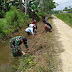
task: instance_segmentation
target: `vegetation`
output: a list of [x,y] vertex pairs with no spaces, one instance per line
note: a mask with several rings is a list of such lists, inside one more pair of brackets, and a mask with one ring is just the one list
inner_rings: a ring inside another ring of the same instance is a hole
[[2,9],[0,12],[0,18],[4,18],[5,14],[5,13]]
[[[22,57],[22,59],[19,58],[18,60],[13,58],[14,59],[14,63],[10,64],[12,65],[12,69],[13,71],[11,72],[22,72],[20,71],[27,72],[48,72],[52,71],[51,72],[55,71],[55,64],[53,52],[53,33],[48,34],[44,32],[43,34],[40,34],[42,30],[43,26],[43,24],[41,23],[39,23],[39,36],[38,34],[35,38],[36,41],[33,42],[33,45],[31,45],[31,49],[32,48],[36,49],[34,50],[30,53],[29,52],[26,56]],[[55,8],[55,2],[52,1],[54,0],[45,0],[47,1],[41,0],[42,3],[41,3],[39,8],[39,5],[40,1],[38,0],[39,2],[38,2],[34,0],[33,3],[29,3],[28,10],[29,8],[29,12],[28,14],[30,15],[25,15],[24,13],[20,11],[21,10],[22,4],[21,0],[19,0],[19,8],[20,10],[18,12],[17,10],[18,6],[14,6],[16,7],[12,6],[11,5],[10,9],[9,11],[7,7],[10,5],[7,5],[7,0],[5,0],[6,13],[4,14],[5,11],[2,11],[1,15],[3,13],[2,17],[6,17],[1,19],[0,20],[0,36],[1,38],[8,37],[9,37],[9,35],[17,31],[21,28],[28,24],[31,20],[30,18],[34,17],[38,22],[40,20],[42,16],[46,16],[48,14],[46,13],[50,13],[47,11],[51,11],[51,9]],[[3,4],[2,8],[4,6]]]
[[0,19],[0,37],[7,37],[12,33],[16,31],[20,28],[24,26],[31,21],[29,18],[29,16],[24,14],[24,13],[16,10],[15,7],[11,7],[10,11],[7,12],[5,16],[5,18]]
[[[21,71],[25,72],[25,71],[33,66],[35,66],[37,64],[34,60],[33,62],[33,58],[36,58],[28,54],[26,56],[25,54],[22,58],[18,57],[20,58],[13,58],[11,62],[11,72],[21,72]],[[16,59],[16,63],[15,61]]]
[[63,11],[72,11],[72,9],[70,5],[68,9],[68,7],[65,7]]
[[[36,35],[35,39],[34,39],[32,44],[29,43],[29,47],[31,51],[30,53],[27,53],[27,55],[23,57],[18,60],[17,58],[17,60],[15,59],[17,61],[13,61],[16,63],[12,63],[12,66],[13,70],[12,68],[13,71],[11,72],[22,72],[20,71],[25,72],[56,72],[55,69],[55,61],[54,46],[54,40],[55,42],[54,38],[55,40],[54,36],[54,32],[53,31],[55,30],[52,30],[52,32],[48,34],[45,32],[42,34],[41,33],[43,25],[43,23],[42,22],[38,22],[38,30],[39,34]],[[47,21],[51,24],[52,24],[52,20]]]
[[[7,12],[6,13],[5,18],[0,19],[0,38],[3,37],[1,38],[8,37],[9,37],[10,34],[14,32],[18,31],[18,29],[26,25],[27,25],[27,23],[31,22],[31,18],[30,20],[29,15],[25,15],[23,12],[19,11],[17,11],[16,7],[12,6],[10,10]],[[33,15],[36,19],[38,22],[40,20],[42,15],[48,15],[45,13],[38,12],[37,14],[33,13],[32,12]]]
[[47,11],[50,11],[54,8],[56,8],[55,2],[52,1],[54,0],[40,0],[42,1],[40,5],[41,5],[40,9],[42,9],[40,10],[46,13],[50,13]]
[[72,13],[61,13],[57,15],[56,16],[62,20],[70,26],[72,27]]

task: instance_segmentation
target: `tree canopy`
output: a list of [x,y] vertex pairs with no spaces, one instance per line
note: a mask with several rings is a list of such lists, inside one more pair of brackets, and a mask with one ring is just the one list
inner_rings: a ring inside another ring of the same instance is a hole
[[40,9],[45,12],[51,11],[53,8],[56,8],[55,2],[52,1],[54,0],[41,0],[40,2],[40,6],[41,8]]

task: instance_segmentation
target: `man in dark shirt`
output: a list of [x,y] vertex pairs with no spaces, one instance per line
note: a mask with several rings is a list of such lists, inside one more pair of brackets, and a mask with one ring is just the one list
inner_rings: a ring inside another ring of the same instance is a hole
[[45,21],[47,20],[43,20],[44,25],[44,29],[42,33],[43,33],[45,29],[47,32],[50,32],[52,28],[52,26],[47,22]]
[[11,39],[9,43],[10,44],[12,53],[14,57],[21,56],[21,55],[25,55],[25,52],[22,51],[20,47],[20,46],[23,42],[25,46],[28,51],[29,51],[29,49],[27,43],[27,39],[25,37],[19,36],[18,36],[11,38]]

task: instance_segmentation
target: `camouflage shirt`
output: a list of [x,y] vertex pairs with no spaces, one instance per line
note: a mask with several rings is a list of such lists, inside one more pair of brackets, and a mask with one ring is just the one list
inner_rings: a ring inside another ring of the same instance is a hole
[[[14,53],[18,51],[21,52],[20,44],[21,46],[22,42],[21,41],[23,37],[21,36],[17,36],[13,38],[12,38],[9,43],[10,44],[12,53]],[[27,41],[24,42],[26,43],[24,43],[26,48],[28,48]]]

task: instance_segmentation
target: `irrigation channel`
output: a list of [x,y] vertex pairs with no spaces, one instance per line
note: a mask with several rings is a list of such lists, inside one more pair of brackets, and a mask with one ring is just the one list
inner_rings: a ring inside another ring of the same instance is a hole
[[[11,49],[10,51],[9,40],[11,39],[6,40],[8,41],[3,41],[5,42],[1,45],[0,46],[0,72],[11,72],[9,71],[11,67],[10,63],[12,60]],[[18,31],[20,32],[17,32],[11,35],[11,37],[19,36],[23,36],[27,38],[28,42],[27,40],[29,48],[31,48],[33,41],[34,43],[34,39],[31,34],[29,37],[25,31],[25,29],[26,27],[23,28]],[[25,47],[22,43],[21,48],[24,52],[25,51]],[[39,23],[40,24],[43,25],[42,22],[38,22],[37,25],[39,29],[40,27]],[[37,35],[39,32],[38,30]],[[35,34],[35,36],[36,36],[36,35]]]

